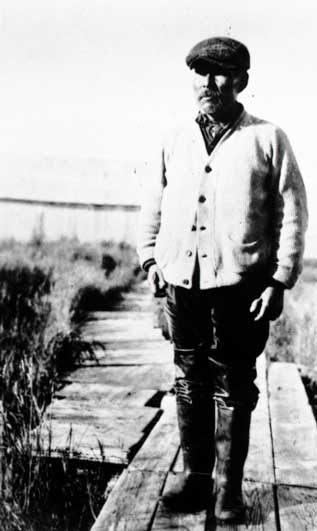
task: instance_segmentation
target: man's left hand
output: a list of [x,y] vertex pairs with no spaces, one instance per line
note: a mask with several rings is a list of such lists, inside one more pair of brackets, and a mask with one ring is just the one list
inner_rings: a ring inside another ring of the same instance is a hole
[[262,319],[274,320],[278,318],[282,312],[283,308],[284,298],[284,291],[283,287],[275,286],[270,286],[265,289],[262,293],[259,298],[253,301],[250,307],[250,311],[254,316],[255,321]]

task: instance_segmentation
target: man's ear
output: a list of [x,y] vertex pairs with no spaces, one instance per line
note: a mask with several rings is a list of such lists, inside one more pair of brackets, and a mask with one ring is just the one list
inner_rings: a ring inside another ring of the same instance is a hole
[[234,87],[238,93],[242,92],[246,87],[248,83],[249,77],[248,72],[245,71],[245,72],[240,73],[234,80]]

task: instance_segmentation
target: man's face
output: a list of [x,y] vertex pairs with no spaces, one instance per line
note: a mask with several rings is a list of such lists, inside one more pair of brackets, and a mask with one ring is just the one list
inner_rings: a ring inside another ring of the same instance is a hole
[[232,73],[213,66],[206,63],[194,67],[194,75],[193,84],[194,92],[199,108],[202,112],[216,116],[220,115],[230,109],[236,100],[238,92],[237,85],[237,79]]

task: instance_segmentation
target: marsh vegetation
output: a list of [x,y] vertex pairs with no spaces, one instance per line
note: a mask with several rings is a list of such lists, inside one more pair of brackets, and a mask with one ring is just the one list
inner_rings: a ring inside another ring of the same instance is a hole
[[83,341],[80,334],[80,323],[88,310],[109,309],[119,300],[122,293],[133,285],[139,274],[139,269],[134,251],[125,244],[117,245],[105,242],[99,245],[84,245],[75,240],[64,239],[48,243],[42,235],[35,235],[30,243],[22,244],[12,241],[1,242],[0,249],[0,398],[2,406],[2,430],[0,527],[2,531],[18,531],[87,529],[87,521],[92,521],[96,503],[105,489],[107,482],[114,472],[108,468],[77,466],[66,459],[54,461],[39,459],[32,448],[32,434],[35,427],[40,424],[44,411],[61,379],[77,364],[83,360],[94,356],[94,344]]

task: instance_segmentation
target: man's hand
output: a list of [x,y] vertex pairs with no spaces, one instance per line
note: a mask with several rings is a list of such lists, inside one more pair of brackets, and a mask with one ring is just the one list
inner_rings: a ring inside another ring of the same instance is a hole
[[284,291],[283,287],[275,286],[270,286],[265,289],[262,293],[259,298],[253,301],[250,307],[250,311],[254,316],[254,320],[257,321],[264,318],[265,319],[274,320],[278,318],[282,312],[283,308],[284,296]]
[[150,266],[148,273],[148,280],[152,294],[156,297],[164,297],[166,294],[166,286],[167,284],[163,276],[163,274],[161,270],[157,265],[158,264],[154,264]]

